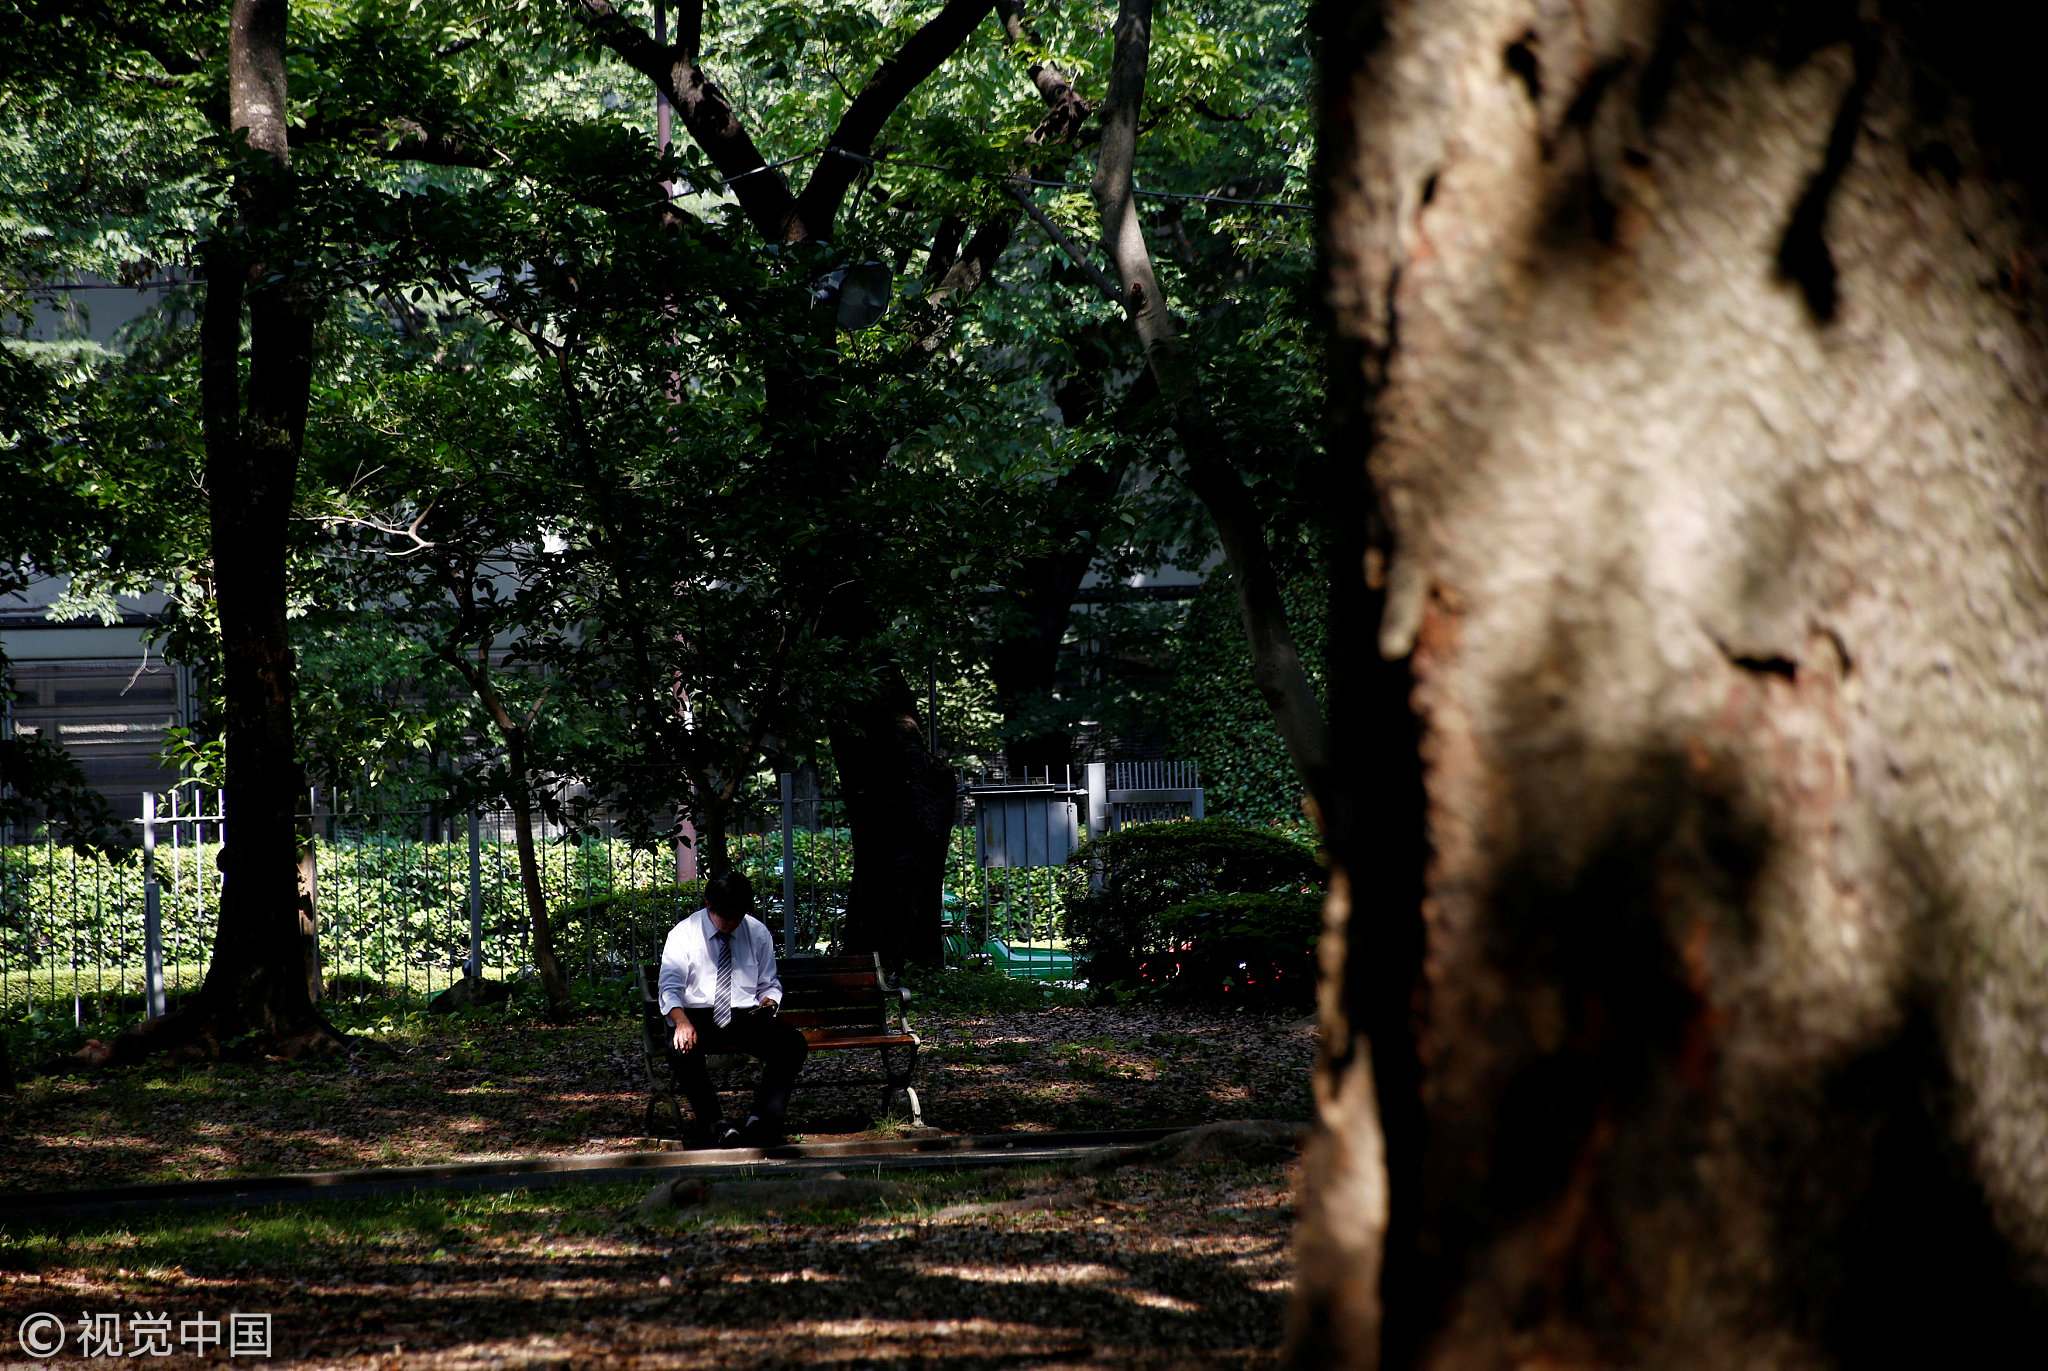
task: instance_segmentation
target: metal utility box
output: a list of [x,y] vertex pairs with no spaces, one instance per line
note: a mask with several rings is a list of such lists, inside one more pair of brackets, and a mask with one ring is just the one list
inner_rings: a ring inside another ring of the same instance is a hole
[[984,868],[1011,868],[1063,866],[1077,847],[1081,793],[1067,786],[1041,785],[971,787],[969,791],[974,807],[977,864]]

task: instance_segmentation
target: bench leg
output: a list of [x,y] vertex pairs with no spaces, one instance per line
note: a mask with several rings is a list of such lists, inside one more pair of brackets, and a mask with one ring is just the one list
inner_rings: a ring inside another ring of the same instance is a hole
[[[881,1048],[886,1082],[882,1107],[885,1116],[895,1114],[901,1109],[907,1109],[913,1127],[923,1127],[920,1099],[912,1083],[915,1079],[917,1047],[913,1046],[903,1049]],[[897,1065],[897,1054],[900,1050],[904,1055],[902,1066]]]

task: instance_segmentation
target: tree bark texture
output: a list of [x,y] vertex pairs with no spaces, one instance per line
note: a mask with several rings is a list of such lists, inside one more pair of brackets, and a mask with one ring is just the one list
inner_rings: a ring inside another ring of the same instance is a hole
[[[293,663],[286,623],[286,557],[290,512],[310,393],[313,314],[276,256],[282,252],[294,195],[286,131],[285,4],[280,0],[237,0],[232,9],[228,70],[230,127],[245,136],[252,155],[236,168],[232,205],[206,249],[207,295],[201,330],[202,403],[214,586],[221,631],[229,824],[219,860],[225,877],[213,952],[197,1006],[123,1039],[119,1056],[189,1036],[216,1039],[252,1028],[288,1038],[324,1029],[311,1007],[310,920],[301,908],[296,805],[303,791],[293,735]],[[246,381],[241,374],[242,324],[246,312],[249,345]]]
[[[1405,701],[1352,677],[1335,706],[1349,728],[1418,729],[1427,841],[1338,851],[1328,918],[1318,1132],[1307,1159],[1293,1351],[1296,1364],[1779,1366],[1969,1362],[2042,1326],[2048,1302],[2048,530],[2048,365],[2040,261],[2031,123],[2003,121],[2035,80],[1983,12],[1890,5],[1647,4],[1646,0],[1441,0],[1322,8],[1324,249],[1334,331],[1333,433],[1368,470],[1383,524],[1346,632],[1413,680]],[[1373,1023],[1398,1041],[1414,1008],[1421,1030],[1407,1055],[1368,1039]],[[1361,968],[1381,945],[1407,966]]]
[[506,795],[513,812],[515,843],[521,886],[529,917],[531,947],[551,1013],[559,1018],[569,1013],[570,1001],[567,980],[557,960],[535,842],[533,793],[526,780],[529,765],[524,730],[516,729],[505,735],[508,771],[512,777]]

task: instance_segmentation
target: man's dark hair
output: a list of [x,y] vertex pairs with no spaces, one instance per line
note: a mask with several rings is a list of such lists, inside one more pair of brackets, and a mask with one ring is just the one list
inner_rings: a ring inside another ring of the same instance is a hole
[[755,896],[751,883],[743,873],[732,872],[712,879],[706,884],[704,897],[707,907],[723,916],[738,917],[754,912]]

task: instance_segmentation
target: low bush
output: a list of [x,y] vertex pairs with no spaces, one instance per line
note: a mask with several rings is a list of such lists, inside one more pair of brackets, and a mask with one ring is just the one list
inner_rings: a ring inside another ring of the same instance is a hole
[[1175,942],[1162,920],[1167,911],[1209,895],[1258,894],[1312,898],[1320,889],[1323,874],[1314,853],[1286,836],[1224,819],[1134,825],[1083,844],[1072,860],[1078,866],[1094,868],[1101,887],[1078,898],[1069,909],[1070,933],[1078,973],[1098,986],[1141,984],[1140,967],[1152,954],[1170,950]]
[[702,881],[683,884],[612,892],[550,909],[550,919],[559,960],[571,971],[610,971],[629,978],[634,962],[658,958],[669,930],[679,921],[703,905]]
[[1322,899],[1320,893],[1233,893],[1202,896],[1167,909],[1158,918],[1164,947],[1143,957],[1136,972],[1140,984],[1178,998],[1303,1006],[1313,1003],[1316,979],[1316,945],[1320,934]]

